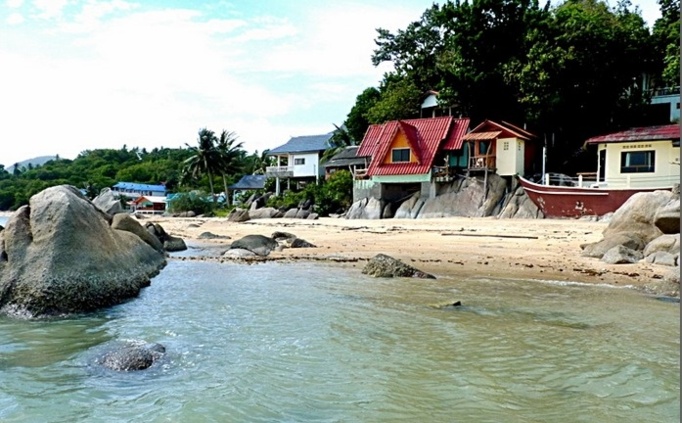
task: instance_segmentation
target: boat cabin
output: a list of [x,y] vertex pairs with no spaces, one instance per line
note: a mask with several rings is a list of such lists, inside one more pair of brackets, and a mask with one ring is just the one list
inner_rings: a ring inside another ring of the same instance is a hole
[[597,178],[594,187],[629,188],[670,187],[675,183],[679,183],[680,177],[680,127],[676,124],[634,128],[619,132],[590,138],[585,142],[586,146],[597,145]]

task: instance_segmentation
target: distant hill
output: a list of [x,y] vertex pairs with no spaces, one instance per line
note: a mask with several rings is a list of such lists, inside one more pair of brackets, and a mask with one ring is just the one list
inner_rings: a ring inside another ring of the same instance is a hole
[[[58,156],[39,156],[19,162],[18,165],[19,169],[26,167],[31,163],[34,166],[38,166],[56,158]],[[8,167],[5,168],[7,172],[11,173],[14,171],[14,167],[15,163],[7,164]]]

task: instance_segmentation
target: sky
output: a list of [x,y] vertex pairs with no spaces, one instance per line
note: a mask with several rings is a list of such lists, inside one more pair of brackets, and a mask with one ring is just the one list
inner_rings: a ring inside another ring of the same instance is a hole
[[[348,0],[327,2],[316,0],[204,0],[0,0],[0,163],[6,167],[33,157],[51,155],[72,159],[83,151],[104,148],[178,148],[196,144],[198,131],[205,127],[219,134],[222,130],[233,131],[248,153],[281,146],[293,136],[325,134],[342,124],[361,91],[378,85],[390,65],[373,66],[371,60],[377,28],[404,29],[435,2],[431,0]],[[650,26],[661,15],[655,0],[633,0]]]

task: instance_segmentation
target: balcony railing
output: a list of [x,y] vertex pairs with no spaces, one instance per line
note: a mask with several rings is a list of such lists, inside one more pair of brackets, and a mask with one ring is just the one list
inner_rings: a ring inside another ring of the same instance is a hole
[[474,156],[470,157],[469,162],[469,169],[472,170],[486,170],[484,169],[492,170],[496,169],[496,156],[484,155],[480,155],[478,156]]
[[278,177],[293,177],[294,173],[294,166],[270,166],[266,168],[266,172],[265,172],[267,176]]

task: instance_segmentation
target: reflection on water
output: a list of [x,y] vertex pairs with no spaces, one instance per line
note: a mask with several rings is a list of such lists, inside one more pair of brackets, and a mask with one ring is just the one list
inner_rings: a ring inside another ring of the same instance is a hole
[[[628,290],[482,279],[462,280],[442,275],[437,280],[375,279],[361,274],[359,269],[301,263],[223,264],[172,260],[139,298],[95,315],[55,321],[33,322],[0,319],[0,421],[129,421],[136,422],[177,421],[319,421],[608,422],[679,421],[679,304],[657,301]],[[121,374],[93,367],[93,357],[112,341],[138,339],[166,345],[166,357],[146,371]],[[439,307],[461,299],[462,307]]]

